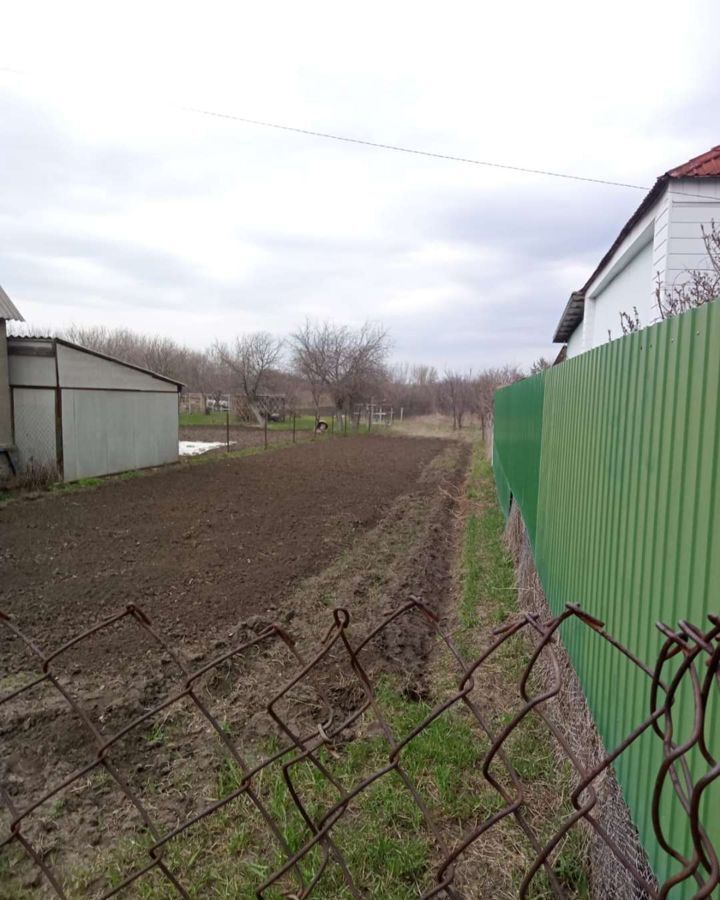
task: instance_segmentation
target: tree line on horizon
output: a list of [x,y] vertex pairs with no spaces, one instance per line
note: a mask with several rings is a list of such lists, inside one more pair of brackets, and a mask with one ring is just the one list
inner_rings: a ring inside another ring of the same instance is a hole
[[513,365],[480,369],[474,372],[447,367],[441,372],[433,365],[388,362],[392,345],[390,333],[380,324],[368,322],[356,329],[329,321],[307,322],[283,339],[264,331],[243,334],[229,341],[217,340],[206,350],[194,350],[168,337],[138,333],[130,329],[101,326],[71,326],[56,335],[87,348],[130,363],[184,383],[184,391],[202,394],[203,404],[227,394],[241,395],[251,405],[263,394],[285,394],[289,408],[297,408],[300,394],[310,395],[315,411],[330,403],[338,414],[351,413],[359,403],[375,402],[405,409],[405,415],[420,415],[438,412],[451,416],[454,428],[462,428],[470,414],[476,416],[483,427],[492,417],[492,400],[495,389],[546,368],[551,364],[542,357],[533,363],[528,373]]

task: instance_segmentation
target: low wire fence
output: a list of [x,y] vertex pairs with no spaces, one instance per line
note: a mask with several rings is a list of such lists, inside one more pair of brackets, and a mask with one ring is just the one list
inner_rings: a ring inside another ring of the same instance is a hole
[[[709,897],[720,882],[717,848],[704,826],[701,813],[710,786],[720,775],[720,762],[706,742],[706,720],[720,688],[720,617],[711,615],[706,629],[682,621],[676,629],[658,625],[664,640],[654,665],[648,666],[606,632],[603,624],[574,604],[548,620],[529,613],[511,618],[497,629],[483,652],[468,664],[427,604],[413,597],[359,640],[351,634],[348,611],[333,609],[328,631],[306,657],[286,630],[275,623],[197,668],[190,668],[139,607],[131,605],[50,652],[43,651],[6,615],[1,625],[10,632],[12,644],[35,661],[36,674],[0,698],[0,708],[23,702],[32,716],[32,692],[42,685],[56,693],[58,704],[69,709],[82,722],[91,758],[29,802],[23,795],[23,784],[0,784],[6,829],[0,848],[20,848],[59,897],[66,896],[63,878],[34,839],[30,824],[34,811],[95,771],[102,770],[133,806],[149,839],[144,860],[115,878],[102,897],[118,896],[145,878],[159,877],[181,897],[190,897],[193,888],[175,868],[167,847],[203,820],[211,819],[240,796],[251,804],[284,862],[256,888],[256,897],[307,897],[319,892],[332,872],[352,898],[366,896],[336,835],[340,826],[353,828],[352,808],[363,794],[388,778],[398,779],[424,821],[425,832],[434,849],[433,880],[418,889],[418,896],[460,898],[472,872],[457,876],[472,851],[482,853],[483,837],[506,821],[514,822],[532,849],[532,860],[517,889],[520,897],[530,896],[539,878],[554,897],[566,896],[566,889],[555,867],[559,847],[575,828],[592,832],[622,865],[638,896],[665,897],[673,887],[687,881],[698,897]],[[132,785],[118,748],[125,737],[181,703],[189,703],[215,736],[240,775],[236,788],[168,831],[155,821],[150,806]],[[607,642],[646,676],[648,704],[646,717],[592,769],[583,765],[551,712],[563,686],[559,628],[587,629],[590,638]],[[120,622],[137,629],[148,643],[147,655],[172,664],[178,672],[176,687],[111,735],[77,697],[71,678],[56,671],[64,656],[98,633],[116,628]],[[449,839],[404,761],[409,748],[434,723],[463,708],[483,746],[481,774],[496,796],[495,809],[458,838]],[[654,733],[663,758],[659,768],[648,776],[648,790],[652,792],[655,834],[666,853],[676,861],[676,871],[667,883],[659,887],[634,856],[605,829],[599,815],[598,779],[646,732]],[[396,733],[378,698],[378,679],[369,663],[378,647],[400,641],[409,617],[416,617],[447,651],[458,672],[454,690],[407,733]],[[295,670],[264,708],[282,738],[275,749],[254,763],[198,688],[204,678],[261,646],[278,644],[294,662]],[[560,757],[575,773],[570,811],[548,837],[536,828],[524,781],[514,767],[508,747],[517,729],[532,717],[550,734]],[[496,723],[484,704],[483,686],[497,656],[521,641],[527,653],[514,685],[519,707],[504,725]],[[350,732],[363,719],[383,738],[388,748],[383,764],[349,787],[336,776],[327,760],[347,752]],[[280,767],[285,786],[303,823],[303,835],[291,845],[275,810],[261,796],[260,783],[270,767]],[[329,701],[328,672],[341,665],[350,674],[356,690],[347,693],[341,716]],[[678,821],[670,831],[660,812],[661,794],[673,790],[685,818],[687,844],[678,841]],[[302,766],[311,766],[322,792],[316,794],[297,776]],[[305,707],[313,710],[311,723],[296,714],[300,696]],[[702,760],[702,773],[688,761],[693,754]],[[325,801],[328,787],[335,802]]]

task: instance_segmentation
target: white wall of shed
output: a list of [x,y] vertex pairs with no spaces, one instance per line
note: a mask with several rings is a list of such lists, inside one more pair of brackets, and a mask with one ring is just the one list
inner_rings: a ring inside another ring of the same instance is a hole
[[126,389],[146,391],[156,391],[177,394],[177,385],[117,362],[112,361],[81,350],[58,343],[57,348],[58,373],[61,387],[101,389]]
[[[54,355],[32,355],[28,352],[33,348],[28,344],[23,344],[23,353],[15,353],[11,345],[9,355],[9,366],[10,384],[13,386],[56,387],[56,372]],[[39,345],[43,351],[47,351],[49,344]]]
[[6,323],[4,319],[0,319],[0,447],[12,444],[13,436],[10,395],[8,357],[6,331]]
[[31,464],[53,466],[57,464],[56,397],[55,389],[13,387],[12,391],[14,418],[14,434],[20,471],[26,471]]
[[75,390],[65,388],[62,392],[62,421],[64,478],[68,481],[175,462],[178,457],[178,408],[176,391],[151,393],[146,391],[94,390]]

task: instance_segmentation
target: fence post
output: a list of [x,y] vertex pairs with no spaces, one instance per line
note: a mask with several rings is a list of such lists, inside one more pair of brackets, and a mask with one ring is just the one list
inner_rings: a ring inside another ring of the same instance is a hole
[[228,407],[226,411],[226,452],[229,452],[230,440],[230,424],[229,405],[228,401]]
[[294,411],[293,413],[292,430],[292,439],[293,443],[296,443],[296,415]]
[[372,420],[372,403],[368,408],[368,432],[369,434],[371,430]]
[[266,410],[264,420],[264,449],[268,449],[268,416]]
[[346,411],[343,415],[343,431],[345,436],[347,436],[347,433],[348,415]]

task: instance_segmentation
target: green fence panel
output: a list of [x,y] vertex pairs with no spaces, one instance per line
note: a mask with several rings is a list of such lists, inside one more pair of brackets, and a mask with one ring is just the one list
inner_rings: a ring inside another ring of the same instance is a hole
[[[545,373],[543,395],[529,415],[526,428],[536,428],[539,414],[541,439],[533,441],[513,419],[528,399],[525,381],[499,391],[496,406],[496,446],[509,490],[533,516],[535,563],[552,611],[559,612],[566,602],[576,602],[606,622],[608,629],[647,663],[653,663],[662,640],[654,622],[676,623],[681,617],[703,626],[708,612],[719,610],[720,571],[720,306],[719,302],[666,321],[569,360]],[[587,630],[568,626],[563,636],[606,747],[613,747],[648,714],[648,678]],[[618,778],[653,867],[662,881],[679,868],[657,845],[650,818],[652,782],[660,760],[659,740],[648,733],[616,763]],[[689,848],[687,820],[671,790],[665,792],[660,812],[677,847]],[[720,845],[720,789],[711,787],[703,806],[711,837]],[[713,708],[707,740],[716,749],[720,743],[720,710]],[[677,723],[676,741],[689,731],[690,721]],[[692,896],[688,882],[670,896]],[[530,485],[539,484],[534,511]],[[519,474],[520,457],[525,456],[528,471]],[[690,763],[704,773],[707,767],[695,758]]]
[[544,372],[497,391],[494,402],[495,411],[494,422],[493,464],[495,468],[498,493],[504,514],[508,515],[510,494],[521,510],[533,546],[535,539],[538,500],[544,388]]

